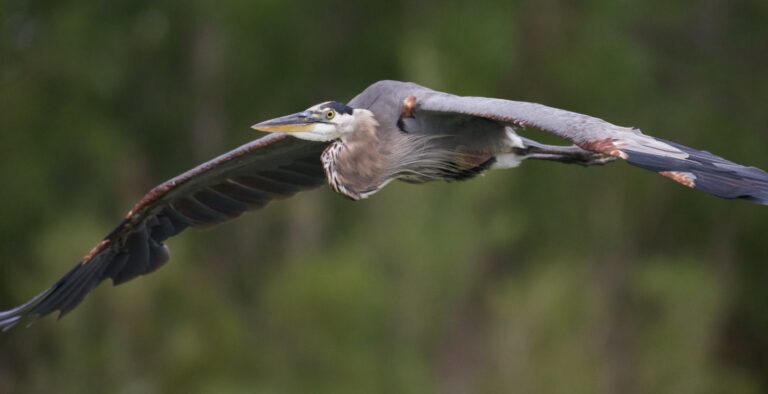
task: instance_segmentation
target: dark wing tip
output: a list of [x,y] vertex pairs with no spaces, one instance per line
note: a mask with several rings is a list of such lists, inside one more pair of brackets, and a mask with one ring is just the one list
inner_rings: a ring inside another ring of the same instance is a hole
[[163,215],[151,217],[138,228],[131,228],[126,220],[103,241],[98,244],[87,256],[51,287],[25,303],[13,309],[0,312],[0,330],[6,331],[26,320],[43,317],[56,311],[60,312],[59,317],[64,316],[82,302],[86,295],[105,279],[111,278],[114,284],[120,284],[141,275],[152,272],[169,260],[168,250],[162,241],[187,227],[186,224],[173,223]]
[[682,159],[634,151],[630,149],[625,150],[628,155],[627,161],[631,164],[639,167],[657,172],[686,186],[726,199],[741,199],[757,204],[768,205],[768,173],[758,168],[740,165],[708,152],[694,149],[669,141],[658,139],[686,153],[689,157]]
[[114,254],[110,249],[104,253],[100,253],[86,263],[79,263],[51,287],[31,299],[25,303],[11,310],[0,312],[0,330],[6,331],[24,321],[30,321],[36,318],[45,316],[55,311],[60,311],[60,317],[66,314],[81,302],[87,294],[104,279],[102,274],[111,261]]
[[25,303],[17,307],[10,310],[0,312],[0,331],[7,331],[14,327],[24,320],[27,319],[36,317],[32,312],[42,299],[49,295],[53,288],[49,288],[34,297]]
[[734,166],[725,170],[719,169],[714,170],[707,168],[703,170],[697,170],[692,172],[696,179],[694,188],[714,195],[720,197],[730,199],[741,199],[754,203],[764,205],[768,205],[768,173],[761,171],[761,176],[756,176],[753,167]]

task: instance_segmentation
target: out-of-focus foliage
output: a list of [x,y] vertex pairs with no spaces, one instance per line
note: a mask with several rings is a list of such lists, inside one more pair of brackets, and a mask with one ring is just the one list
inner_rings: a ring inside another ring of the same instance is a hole
[[[0,335],[0,392],[231,393],[647,393],[754,393],[768,391],[768,209],[709,197],[621,163],[598,169],[529,161],[516,171],[497,172],[462,184],[392,185],[366,202],[351,203],[326,190],[307,193],[208,231],[190,231],[169,242],[174,258],[166,268],[121,287],[101,286],[61,322],[50,319]],[[763,0],[643,1],[380,1],[376,2],[190,1],[8,1],[0,8],[0,308],[13,307],[52,283],[98,241],[147,189],[185,169],[256,137],[248,125],[329,99],[346,100],[379,78],[410,80],[455,93],[534,101],[591,114],[747,163],[768,168],[768,2]]]

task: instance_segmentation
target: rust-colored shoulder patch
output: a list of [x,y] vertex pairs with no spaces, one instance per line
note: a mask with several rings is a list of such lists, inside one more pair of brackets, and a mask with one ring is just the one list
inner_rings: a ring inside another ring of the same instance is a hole
[[625,152],[621,151],[614,143],[612,139],[608,138],[602,140],[590,141],[585,143],[579,144],[580,147],[587,150],[626,160],[628,156]]
[[413,96],[408,96],[403,103],[403,107],[401,113],[401,118],[413,118],[416,105],[416,98]]
[[80,265],[84,265],[91,261],[94,257],[105,249],[110,244],[110,240],[108,239],[104,239],[95,246],[83,259]]
[[696,176],[690,172],[668,171],[662,171],[664,172],[659,172],[659,174],[668,178],[683,185],[691,188],[695,188],[695,184]]

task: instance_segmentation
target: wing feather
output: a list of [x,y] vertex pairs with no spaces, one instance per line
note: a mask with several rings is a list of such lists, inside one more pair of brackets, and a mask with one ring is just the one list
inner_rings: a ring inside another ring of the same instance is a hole
[[247,211],[260,208],[275,198],[281,198],[322,185],[325,181],[320,156],[327,143],[300,140],[283,134],[270,134],[200,165],[152,189],[134,207],[122,222],[73,268],[53,285],[22,305],[6,311],[0,311],[0,330],[7,330],[26,320],[44,316],[56,311],[62,316],[77,306],[91,290],[104,280],[112,279],[114,286],[126,282],[138,276],[152,272],[167,262],[170,256],[164,241],[191,226],[208,226],[235,218]]
[[533,103],[481,97],[464,97],[433,91],[426,88],[410,88],[414,93],[415,102],[404,103],[415,107],[408,111],[417,118],[427,114],[459,114],[492,120],[516,127],[533,127],[568,140],[583,149],[623,159],[635,166],[656,172],[686,186],[726,199],[743,199],[768,206],[768,173],[758,168],[741,165],[710,153],[643,134],[639,129],[619,126],[595,117]]

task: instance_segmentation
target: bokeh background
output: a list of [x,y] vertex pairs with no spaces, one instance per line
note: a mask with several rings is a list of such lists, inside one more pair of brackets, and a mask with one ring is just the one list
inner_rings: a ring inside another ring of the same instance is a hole
[[[622,163],[596,169],[530,161],[515,171],[495,172],[463,184],[392,185],[368,200],[353,204],[325,189],[309,192],[208,231],[191,230],[170,241],[173,261],[158,272],[116,288],[104,283],[79,308],[59,322],[52,318],[0,335],[0,393],[768,393],[768,209],[709,197]],[[533,101],[586,113],[767,169],[768,163],[768,4],[765,0],[631,1],[401,1],[349,2],[115,0],[5,1],[0,11],[0,308],[11,308],[54,282],[88,251],[150,187],[197,164],[257,137],[248,125],[330,99],[345,101],[378,79],[401,79],[456,93]]]

